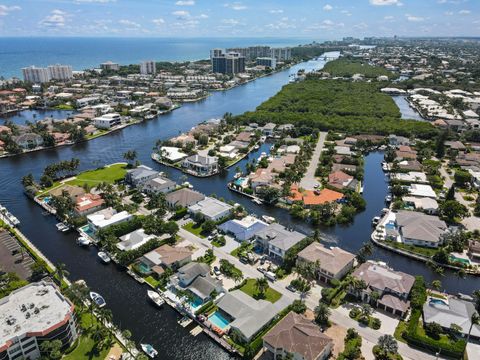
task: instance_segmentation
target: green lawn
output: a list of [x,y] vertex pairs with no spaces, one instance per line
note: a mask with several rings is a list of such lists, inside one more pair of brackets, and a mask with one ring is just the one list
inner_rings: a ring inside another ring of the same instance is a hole
[[61,358],[65,360],[96,359],[105,359],[110,349],[102,349],[100,350],[96,349],[95,343],[88,334],[83,334],[79,339],[78,343],[75,349],[70,353]]
[[395,339],[401,342],[406,343],[405,339],[403,339],[402,334],[405,331],[407,331],[407,323],[404,321],[399,321],[399,323],[396,328],[394,334]]
[[[247,279],[245,285],[240,288],[240,290],[252,297],[256,299],[261,299],[261,298],[255,286],[255,279]],[[273,289],[269,287],[265,293],[263,297],[263,299],[268,301],[272,303],[274,303],[280,299],[282,295],[280,293]]]
[[93,328],[97,323],[97,319],[89,313],[84,313],[79,320],[79,325],[83,330],[83,334],[79,337],[78,342],[74,350],[68,354],[61,359],[71,360],[90,359],[92,360],[97,359],[105,359],[109,351],[109,348],[101,349],[97,349],[95,342],[90,336],[89,330]]
[[392,241],[385,241],[387,244],[395,248],[403,250],[424,256],[431,257],[439,250],[437,249],[429,248],[411,245],[405,245],[405,244]]
[[206,238],[206,236],[202,234],[203,230],[202,226],[197,224],[193,222],[188,222],[190,223],[185,224],[182,228],[201,238]]
[[155,288],[156,288],[160,285],[160,281],[159,281],[152,276],[151,275],[145,278],[145,280],[146,282]]
[[76,176],[76,179],[67,182],[67,184],[72,185],[76,185],[81,187],[85,184],[90,186],[94,186],[98,184],[103,182],[110,183],[114,183],[124,178],[126,173],[126,164],[117,164],[95,170],[83,172]]

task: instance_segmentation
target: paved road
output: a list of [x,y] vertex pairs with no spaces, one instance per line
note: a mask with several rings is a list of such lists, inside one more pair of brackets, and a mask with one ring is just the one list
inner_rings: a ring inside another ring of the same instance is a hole
[[[360,326],[359,323],[346,316],[338,309],[332,309],[330,320],[335,323],[346,328],[355,328],[362,337],[364,339],[376,345],[378,338],[384,334],[377,330]],[[218,259],[226,259],[243,272],[245,278],[258,278],[264,276],[252,266],[241,263],[238,259],[219,248],[213,247],[214,253]],[[278,311],[282,310],[296,299],[300,298],[299,294],[290,292],[285,288],[285,284],[281,280],[274,283],[270,283],[270,287],[281,293],[282,297],[275,304]],[[407,359],[436,360],[435,356],[416,350],[403,343],[399,343],[399,353]],[[179,235],[188,241],[200,248],[212,248],[212,245],[206,239],[202,239],[180,227]],[[319,303],[314,300],[319,298],[312,296],[305,299],[306,306],[313,310]]]
[[315,186],[318,182],[315,176],[315,172],[318,166],[319,162],[319,158],[323,149],[325,141],[327,134],[326,132],[320,132],[318,141],[310,163],[308,168],[305,174],[300,183],[300,187],[307,190],[313,190]]

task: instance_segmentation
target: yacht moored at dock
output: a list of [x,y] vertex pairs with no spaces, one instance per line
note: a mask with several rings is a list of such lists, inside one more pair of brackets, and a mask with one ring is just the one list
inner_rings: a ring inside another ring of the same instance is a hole
[[99,294],[95,292],[90,292],[90,294],[89,294],[91,299],[97,306],[101,308],[105,306],[106,304],[106,302],[104,298]]
[[152,290],[148,290],[147,293],[148,298],[153,302],[156,306],[161,307],[165,302],[161,296],[156,292]]
[[153,358],[157,356],[158,354],[158,352],[154,349],[152,345],[148,344],[141,344],[141,347],[144,352],[151,358]]
[[111,260],[111,259],[108,255],[108,254],[102,251],[101,251],[97,254],[100,259],[101,259],[103,263],[108,264]]

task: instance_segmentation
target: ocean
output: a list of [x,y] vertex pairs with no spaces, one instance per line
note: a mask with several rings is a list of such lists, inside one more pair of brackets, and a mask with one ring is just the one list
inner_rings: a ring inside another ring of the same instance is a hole
[[82,70],[88,68],[98,67],[100,63],[110,60],[122,64],[129,64],[138,63],[143,60],[168,61],[176,61],[206,59],[209,57],[209,49],[216,48],[239,47],[257,45],[267,45],[276,47],[291,46],[308,43],[312,41],[307,39],[289,38],[285,39],[277,38],[114,38],[26,37],[5,37],[0,39],[0,76],[6,78],[15,77],[21,77],[21,68],[32,65],[45,66],[58,63],[72,65],[74,70]]

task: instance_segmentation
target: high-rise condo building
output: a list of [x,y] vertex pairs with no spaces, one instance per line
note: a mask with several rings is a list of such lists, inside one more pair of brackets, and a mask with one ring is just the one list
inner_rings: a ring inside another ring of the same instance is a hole
[[140,73],[143,75],[155,75],[156,73],[156,63],[153,61],[144,61],[140,63]]
[[45,83],[51,80],[50,75],[50,74],[47,68],[40,68],[33,66],[29,66],[31,67],[22,68],[23,77],[25,82],[36,83]]
[[108,70],[117,71],[120,69],[120,65],[111,61],[108,61],[101,64],[100,63],[100,68],[103,70]]
[[212,71],[215,73],[219,73],[231,75],[236,75],[234,74],[245,72],[245,57],[239,53],[231,52],[226,54],[222,52],[223,53],[216,54],[219,56],[212,57],[211,62],[212,60]]
[[65,65],[55,64],[57,65],[52,65],[48,66],[49,76],[50,74],[50,79],[66,81],[64,80],[70,80],[73,78],[73,74],[72,67],[69,65]]

